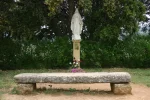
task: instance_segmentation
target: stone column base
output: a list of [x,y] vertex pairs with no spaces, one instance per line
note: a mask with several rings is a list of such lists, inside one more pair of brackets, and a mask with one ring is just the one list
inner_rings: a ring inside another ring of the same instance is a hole
[[111,91],[115,94],[131,94],[131,91],[132,89],[129,83],[118,83],[120,84],[116,83],[110,83],[111,89]]
[[18,92],[22,94],[31,93],[35,88],[36,90],[36,83],[32,84],[18,84],[16,89],[18,90],[16,91],[20,91]]

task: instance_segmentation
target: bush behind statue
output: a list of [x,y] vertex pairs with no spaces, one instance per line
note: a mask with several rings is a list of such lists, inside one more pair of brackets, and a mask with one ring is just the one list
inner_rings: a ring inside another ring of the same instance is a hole
[[[0,41],[0,69],[4,70],[15,69],[35,69],[39,68],[56,69],[65,69],[70,67],[69,62],[73,60],[72,53],[72,41],[71,41],[66,37],[59,37],[52,41],[36,41],[18,41],[6,40]],[[120,42],[112,46],[113,45],[107,45],[104,43],[89,41],[84,41],[86,40],[81,41],[81,61],[82,59],[81,67],[84,68],[90,68],[111,67],[115,67],[119,66],[120,67],[141,68],[148,68],[150,64],[150,37],[138,37],[131,40]]]
[[[68,63],[72,58],[71,42],[68,41],[68,38],[56,38],[55,41],[9,41],[9,45],[2,41],[0,43],[1,48],[0,49],[1,54],[0,63],[1,66],[0,69],[25,69],[50,68],[68,68]],[[20,45],[17,47],[18,43]],[[11,60],[11,63],[8,62]],[[19,48],[16,50],[14,49]]]

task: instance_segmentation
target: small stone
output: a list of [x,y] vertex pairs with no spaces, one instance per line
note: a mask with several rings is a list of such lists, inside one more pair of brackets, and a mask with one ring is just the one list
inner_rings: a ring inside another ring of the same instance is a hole
[[18,84],[16,90],[17,88],[17,91],[21,94],[26,94],[31,93],[34,89],[35,85],[34,87],[35,84]]
[[112,82],[111,89],[112,87],[112,92],[115,94],[131,94],[131,91],[132,89],[129,83],[121,84],[113,84]]

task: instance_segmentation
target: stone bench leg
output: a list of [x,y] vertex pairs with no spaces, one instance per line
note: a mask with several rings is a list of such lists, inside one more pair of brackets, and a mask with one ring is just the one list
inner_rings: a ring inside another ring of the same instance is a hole
[[131,94],[132,87],[131,89],[130,83],[110,83],[111,89],[111,91],[115,94]]
[[34,84],[18,84],[17,87],[17,92],[18,90],[21,94],[28,93],[29,93],[36,89],[36,83],[32,83]]

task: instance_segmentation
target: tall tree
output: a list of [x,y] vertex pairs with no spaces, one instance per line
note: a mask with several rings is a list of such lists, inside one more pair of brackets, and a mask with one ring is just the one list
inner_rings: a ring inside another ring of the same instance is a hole
[[[0,39],[4,38],[5,37],[8,35],[10,35],[9,31],[10,29],[9,24],[10,24],[9,20],[10,18],[10,14],[12,10],[10,9],[14,7],[14,3],[13,0],[5,0],[3,1],[4,0],[0,1]],[[7,32],[7,35],[6,34]]]
[[144,23],[145,24],[147,24],[142,26],[144,26],[142,30],[145,32],[148,31],[150,36],[150,0],[140,0],[143,4],[144,2],[145,7],[146,5],[146,9],[145,16],[146,14],[146,19]]
[[[81,34],[85,36],[81,38],[87,38],[89,39],[109,41],[116,40],[120,31],[120,27],[124,27],[126,32],[131,33],[131,34],[135,32],[137,28],[137,22],[142,20],[144,19],[143,15],[145,11],[145,9],[144,4],[137,0],[19,0],[19,2],[14,2],[14,0],[7,0],[3,1],[0,1],[0,9],[2,9],[0,14],[0,19],[4,19],[0,21],[0,26],[1,35],[0,37],[4,37],[1,33],[6,33],[6,29],[10,36],[10,37],[18,39],[32,39],[37,33],[41,33],[40,37],[44,36],[45,34],[51,36],[64,36],[68,35],[71,39],[72,34],[70,28],[71,18],[73,14],[76,7],[78,7],[83,18],[84,22],[83,34]],[[44,25],[49,28],[40,29]]]
[[[17,6],[16,7],[13,11],[13,15],[12,16],[13,18],[11,22],[12,22],[12,26],[13,32],[14,37],[16,37],[20,39],[32,39],[33,37],[36,33],[36,32],[41,31],[41,26],[48,24],[48,10],[47,5],[44,4],[44,0],[19,0],[21,1],[17,2]],[[16,25],[13,25],[14,24]]]
[[[79,7],[81,15],[85,15],[83,17],[85,23],[84,26],[84,34],[87,33],[88,35],[84,36],[89,39],[93,39],[105,41],[116,41],[121,30],[120,31],[121,26],[125,28],[125,32],[131,34],[135,33],[138,27],[138,22],[145,19],[143,15],[145,11],[145,7],[144,7],[143,3],[137,0],[56,0],[46,0],[46,3],[49,7],[50,12],[49,15],[52,16],[56,14],[61,12],[60,8],[61,9],[65,7],[65,13],[67,17],[67,23],[68,23],[66,28],[70,29],[70,20],[73,13],[75,7]],[[62,6],[64,2],[65,2],[65,6]]]
[[59,32],[55,32],[57,35],[58,37],[58,33],[60,36],[62,33],[62,36],[67,35],[69,35],[70,39],[72,34],[70,29],[71,19],[73,14],[75,10],[75,8],[79,8],[81,16],[82,14],[83,16],[83,12],[87,12],[90,8],[92,3],[90,2],[93,0],[56,0],[58,1],[54,0],[45,0],[45,2],[49,7],[50,13],[49,11],[49,16],[54,16],[55,19],[56,17],[56,16],[60,16],[58,17],[57,18],[59,18],[59,20],[57,20],[57,23],[59,23],[59,26],[63,27],[60,29],[64,31],[57,33]]
[[118,37],[120,32],[121,32],[120,28],[122,27],[124,28],[126,33],[132,34],[135,33],[138,27],[138,22],[145,19],[143,15],[145,11],[145,9],[144,4],[137,0],[93,0],[92,5],[92,11],[87,15],[86,19],[87,27],[88,31],[90,34],[89,38],[99,40],[105,42],[112,43],[116,41]]
[[[49,23],[49,18],[48,13],[49,11],[47,5],[44,4],[45,1],[43,0],[37,0],[39,1],[33,0],[20,0],[17,2],[16,2],[13,0],[7,0],[9,1],[8,3],[5,1],[0,1],[1,7],[4,10],[0,10],[6,13],[0,13],[5,15],[3,18],[7,19],[7,27],[3,21],[2,25],[6,28],[9,28],[9,31],[7,31],[7,34],[10,34],[10,37],[16,39],[27,40],[32,39],[35,35],[37,33],[41,31],[41,26],[46,25]],[[6,29],[3,29],[3,31],[1,26],[2,33],[6,33]]]

